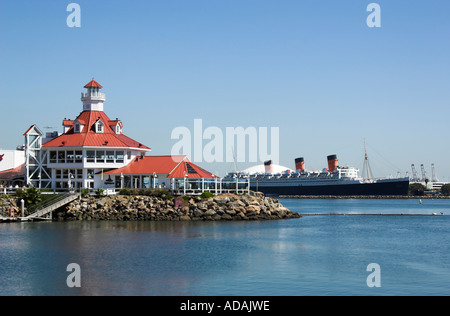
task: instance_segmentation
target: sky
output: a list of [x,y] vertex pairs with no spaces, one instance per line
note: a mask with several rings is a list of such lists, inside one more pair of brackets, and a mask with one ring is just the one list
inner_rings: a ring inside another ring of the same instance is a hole
[[[294,168],[294,158],[304,157],[307,169],[319,170],[327,166],[326,155],[337,154],[340,164],[363,168],[365,139],[373,173],[379,177],[409,172],[413,163],[420,172],[420,164],[424,164],[429,176],[434,162],[439,180],[450,181],[449,147],[450,87],[450,0],[403,0],[375,1],[353,0],[188,0],[128,1],[0,0],[0,149],[13,149],[24,143],[23,134],[31,124],[36,124],[45,132],[62,129],[62,119],[77,117],[83,108],[79,97],[84,85],[94,78],[103,86],[106,94],[105,111],[109,116],[123,121],[125,134],[152,148],[152,155],[168,155],[177,141],[170,137],[176,127],[186,127],[194,133],[194,119],[202,119],[203,128],[216,127],[225,133],[227,127],[279,128],[279,164]],[[216,174],[223,175],[235,168],[232,161],[197,163]],[[72,2],[79,4],[81,11],[81,27],[69,27],[67,6]],[[367,6],[373,2],[380,5],[381,27],[369,28]],[[246,161],[236,163],[239,170],[257,163]]]

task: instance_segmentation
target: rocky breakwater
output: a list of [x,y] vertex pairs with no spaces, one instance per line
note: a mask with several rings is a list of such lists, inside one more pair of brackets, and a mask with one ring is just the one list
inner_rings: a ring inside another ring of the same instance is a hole
[[242,195],[221,195],[205,199],[198,197],[179,197],[170,199],[165,197],[133,196],[119,196],[100,198],[89,197],[77,200],[55,213],[53,219],[61,221],[84,220],[155,221],[222,221],[245,220],[275,220],[297,218],[302,217],[297,213],[291,211],[271,197]]

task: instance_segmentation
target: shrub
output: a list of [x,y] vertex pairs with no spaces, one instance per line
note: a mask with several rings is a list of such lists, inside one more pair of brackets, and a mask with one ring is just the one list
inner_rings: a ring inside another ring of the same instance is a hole
[[180,198],[175,198],[174,203],[175,208],[179,208],[187,205],[186,203],[187,201],[182,197]]
[[136,191],[132,189],[126,188],[122,188],[121,190],[120,188],[119,195],[124,195],[128,196],[135,195],[136,193]]
[[81,196],[83,197],[87,197],[89,194],[89,189],[85,189],[87,188],[81,190]]
[[104,189],[100,188],[96,191],[96,195],[97,197],[101,197],[105,196],[104,191]]
[[42,200],[41,194],[39,193],[38,189],[34,188],[29,188],[25,190],[19,189],[16,192],[17,197],[19,201],[22,199],[24,200],[27,207],[33,205],[40,203]]
[[409,187],[409,195],[416,196],[422,196],[424,195],[424,191],[426,191],[426,187],[420,183],[411,183]]
[[450,195],[450,184],[446,184],[442,186],[441,189],[441,193],[444,195]]
[[200,196],[203,199],[208,199],[216,196],[212,193],[208,191],[203,192]]

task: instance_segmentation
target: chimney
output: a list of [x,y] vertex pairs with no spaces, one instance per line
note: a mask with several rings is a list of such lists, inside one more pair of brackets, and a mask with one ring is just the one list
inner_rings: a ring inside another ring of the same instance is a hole
[[328,171],[331,172],[335,171],[337,169],[338,163],[337,155],[330,155],[327,157],[328,163]]
[[297,171],[301,172],[305,170],[304,163],[304,158],[303,157],[295,159],[295,167]]
[[269,161],[264,162],[265,169],[265,173],[268,174],[273,174],[272,161],[273,160],[269,160]]

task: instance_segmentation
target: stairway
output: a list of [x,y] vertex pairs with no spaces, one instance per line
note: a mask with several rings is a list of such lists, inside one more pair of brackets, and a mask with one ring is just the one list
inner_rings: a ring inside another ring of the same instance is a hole
[[38,219],[67,204],[73,201],[78,198],[79,198],[79,194],[68,193],[70,194],[59,195],[54,198],[50,199],[29,209],[33,213],[24,219]]

